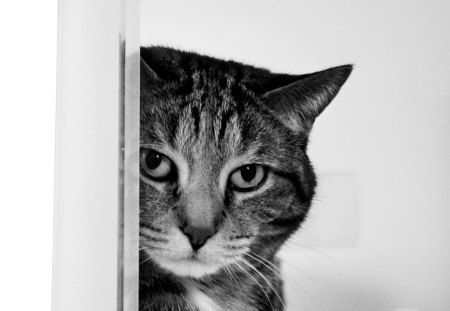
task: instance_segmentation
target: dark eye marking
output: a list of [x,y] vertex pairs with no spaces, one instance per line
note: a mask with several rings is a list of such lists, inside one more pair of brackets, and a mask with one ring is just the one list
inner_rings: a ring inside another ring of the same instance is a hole
[[240,192],[248,192],[253,191],[257,189],[263,185],[266,179],[267,173],[267,168],[261,165],[257,164],[248,164],[238,168],[233,172],[231,174],[229,180],[229,184],[232,190]]
[[172,181],[176,178],[176,170],[175,166],[171,160],[166,156],[162,154],[151,149],[141,148],[140,157],[140,163],[141,173],[146,177],[155,181],[161,182],[165,182]]

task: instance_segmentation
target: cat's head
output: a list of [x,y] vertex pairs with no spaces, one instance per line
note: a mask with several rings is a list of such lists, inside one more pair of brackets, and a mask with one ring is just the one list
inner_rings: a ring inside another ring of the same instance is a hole
[[306,153],[309,132],[316,118],[332,100],[348,77],[352,69],[350,65],[338,67],[307,75],[275,74],[263,69],[165,48],[141,48],[140,193],[140,247],[151,260],[168,271],[180,276],[200,277],[214,273],[227,265],[244,264],[245,256],[269,258],[299,226],[306,216],[312,200],[316,184],[315,175]]

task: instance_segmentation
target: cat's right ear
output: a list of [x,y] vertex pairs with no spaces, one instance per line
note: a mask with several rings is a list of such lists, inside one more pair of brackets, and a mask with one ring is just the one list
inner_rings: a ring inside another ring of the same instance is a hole
[[140,74],[141,84],[149,86],[150,85],[154,85],[152,86],[158,85],[162,83],[162,81],[153,69],[144,61],[142,57],[140,59]]
[[[267,108],[271,111],[289,128],[297,132],[309,132],[315,120],[329,104],[337,94],[342,86],[346,81],[352,71],[352,65],[345,65],[310,74],[299,76],[297,81],[288,83],[288,84],[269,91],[263,94],[262,98]],[[295,78],[295,75],[288,78],[291,79]]]

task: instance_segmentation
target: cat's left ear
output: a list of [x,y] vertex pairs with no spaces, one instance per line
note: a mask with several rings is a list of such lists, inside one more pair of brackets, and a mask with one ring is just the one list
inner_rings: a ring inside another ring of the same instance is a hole
[[146,85],[156,85],[161,83],[162,82],[158,75],[156,73],[145,61],[141,56],[140,61],[140,74],[141,84]]
[[309,132],[315,120],[335,97],[348,78],[352,70],[353,65],[345,65],[306,75],[299,76],[299,80],[294,82],[267,92],[261,96],[267,108],[271,111],[289,128],[297,132],[304,131]]

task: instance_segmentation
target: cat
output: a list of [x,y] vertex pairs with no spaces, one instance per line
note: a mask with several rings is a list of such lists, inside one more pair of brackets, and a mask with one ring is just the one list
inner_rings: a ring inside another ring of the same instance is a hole
[[352,71],[352,65],[346,65],[304,75],[277,74],[261,68],[164,47],[141,47],[140,160],[140,262],[139,311],[162,310],[232,311],[285,310],[277,252],[289,236],[295,232],[306,218],[316,188],[316,178],[306,152],[309,133],[316,118],[334,98]]

